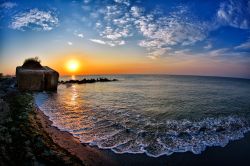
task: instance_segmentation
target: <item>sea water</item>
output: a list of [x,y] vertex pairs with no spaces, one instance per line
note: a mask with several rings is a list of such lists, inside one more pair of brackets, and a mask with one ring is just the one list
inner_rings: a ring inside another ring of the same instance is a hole
[[[36,102],[40,109],[48,116],[55,126],[64,131],[68,131],[84,143],[104,149],[110,149],[116,153],[144,153],[150,156],[157,157],[163,155],[170,155],[175,152],[184,152],[189,151],[198,154],[205,150],[207,146],[225,146],[231,141],[239,139],[244,137],[244,133],[250,131],[250,80],[245,79],[214,77],[186,76],[156,75],[114,75],[101,77],[115,78],[120,80],[116,82],[111,82],[87,84],[59,84],[57,93],[37,93],[35,96]],[[72,78],[62,76],[61,80],[67,80]],[[87,77],[79,76],[75,79],[81,79]],[[91,76],[94,78],[99,76]]]

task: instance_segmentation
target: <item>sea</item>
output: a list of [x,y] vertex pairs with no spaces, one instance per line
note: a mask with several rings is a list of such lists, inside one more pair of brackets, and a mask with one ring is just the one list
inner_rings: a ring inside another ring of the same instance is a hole
[[37,105],[49,118],[58,129],[69,132],[83,143],[103,149],[109,149],[116,153],[144,153],[149,156],[154,157],[158,157],[164,155],[170,155],[177,152],[191,152],[195,154],[201,154],[207,147],[218,146],[222,147],[226,146],[229,142],[243,138],[245,133],[250,132],[250,79],[218,77],[196,76],[156,75],[96,75],[94,76],[74,76],[60,77],[60,80],[64,80],[90,78],[98,78],[102,77],[120,80],[113,82],[102,82],[87,84],[59,84],[57,92],[41,92],[35,94],[35,100]]

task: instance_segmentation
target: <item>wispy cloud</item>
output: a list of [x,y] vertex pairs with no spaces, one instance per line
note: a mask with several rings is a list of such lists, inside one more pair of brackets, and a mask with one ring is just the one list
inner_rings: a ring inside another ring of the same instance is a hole
[[[126,2],[130,2],[128,1],[114,1],[117,3],[114,5],[108,5],[103,8],[99,9],[96,13],[95,11],[94,14],[100,16],[97,21],[95,25],[100,37],[104,40],[107,45],[112,46],[122,45],[126,43],[125,39],[131,36],[132,36],[132,27],[130,15],[127,12],[129,4]],[[125,3],[127,5],[122,5]]]
[[152,59],[156,59],[160,56],[165,54],[167,50],[170,50],[172,48],[159,48],[155,50],[154,50],[148,54],[150,55],[146,56]]
[[84,37],[83,33],[79,33],[78,31],[74,31],[74,33],[73,34],[78,37],[80,38],[84,38]]
[[[172,51],[178,48],[186,48],[206,39],[210,32],[215,30],[222,26],[227,25],[243,29],[249,27],[249,20],[250,4],[242,1],[230,0],[222,2],[217,10],[213,15],[214,19],[201,19],[193,13],[189,6],[181,5],[173,8],[169,11],[151,10],[140,6],[140,2],[132,3],[128,0],[114,0],[115,3],[104,3],[102,7],[97,10],[91,11],[90,16],[95,21],[95,29],[96,29],[100,39],[94,39],[94,42],[105,45],[112,46],[124,45],[131,37],[135,36],[137,41],[138,46],[145,48],[149,58],[154,59],[166,55],[177,55]],[[213,45],[211,42],[207,42],[207,44],[203,47],[205,52],[212,51]],[[221,55],[223,53],[214,51],[208,54],[211,56]]]
[[70,46],[74,45],[73,44],[73,43],[69,41],[66,43]]
[[223,48],[219,49],[213,50],[207,53],[210,57],[216,57],[224,55],[226,55],[224,54],[230,50],[227,48]]
[[1,4],[0,5],[1,8],[9,9],[13,8],[17,6],[17,3],[11,2],[5,2]]
[[91,41],[95,43],[101,44],[104,45],[106,44],[106,42],[102,40],[98,39],[88,39]]
[[128,6],[130,6],[130,1],[128,0],[113,0],[117,3],[119,3],[124,4]]
[[246,42],[239,45],[235,47],[234,48],[238,50],[245,50],[250,49],[250,40]]
[[83,2],[86,4],[91,2],[91,0],[84,0]]
[[217,16],[220,22],[223,24],[229,25],[236,28],[247,29],[249,29],[250,27],[250,2],[246,0],[231,0],[223,2],[222,2],[218,11],[217,12]]
[[234,59],[234,61],[238,61],[242,60],[242,56],[246,61],[246,58],[247,56],[249,60],[249,52],[239,51],[234,50],[231,48],[219,48],[221,49],[217,49],[209,51],[205,53],[202,53],[208,57],[213,58],[221,59],[226,60],[230,60]]
[[59,22],[58,18],[57,17],[53,12],[49,11],[48,12],[39,10],[37,9],[31,9],[30,11],[26,12],[20,13],[14,16],[10,25],[8,26],[13,29],[25,31],[26,29],[30,29],[40,31],[40,30],[49,31],[58,26]]
[[[141,34],[143,38],[138,42],[138,45],[145,48],[148,52],[148,57],[158,57],[165,54],[169,48],[175,45],[180,45],[185,46],[194,44],[198,41],[202,41],[207,35],[207,24],[203,22],[199,22],[195,17],[191,15],[187,7],[178,7],[175,11],[170,13],[166,16],[161,15],[159,12],[152,11],[147,13],[144,8],[136,6],[129,6],[131,5],[129,1],[117,0],[115,5],[108,5],[103,8],[98,10],[93,13],[103,19],[97,20],[96,24],[96,28],[100,36],[104,42],[108,45],[113,46],[122,45],[126,43],[126,39],[134,35],[134,33]],[[124,4],[125,2],[129,2],[125,5]]]
[[83,38],[85,36],[81,33],[77,34],[78,37]]
[[[177,12],[173,12],[166,16],[162,16],[157,18],[153,13],[149,14],[145,14],[141,11],[145,10],[135,7],[131,11],[132,15],[136,16],[135,24],[139,31],[145,38],[139,42],[139,46],[144,47],[149,51],[149,55],[154,54],[157,58],[156,54],[159,53],[158,56],[162,55],[166,52],[167,48],[171,47],[175,45],[183,45],[181,46],[192,45],[198,41],[202,41],[207,35],[208,30],[206,24],[193,19],[185,17],[190,14],[187,7],[179,7]],[[157,51],[160,49],[162,51]]]
[[206,43],[208,44],[204,46],[204,49],[211,49],[213,47],[212,43],[208,42],[210,43]]

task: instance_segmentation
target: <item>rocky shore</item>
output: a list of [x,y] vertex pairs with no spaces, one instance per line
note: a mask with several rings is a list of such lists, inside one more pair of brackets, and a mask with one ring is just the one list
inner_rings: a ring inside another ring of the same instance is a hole
[[15,78],[0,78],[0,146],[0,165],[45,165],[49,165],[53,164],[60,165],[83,165],[82,161],[73,155],[72,156],[69,152],[53,142],[52,138],[44,131],[40,121],[37,116],[36,108],[33,101],[33,95],[30,93],[21,93],[16,90],[15,85]]

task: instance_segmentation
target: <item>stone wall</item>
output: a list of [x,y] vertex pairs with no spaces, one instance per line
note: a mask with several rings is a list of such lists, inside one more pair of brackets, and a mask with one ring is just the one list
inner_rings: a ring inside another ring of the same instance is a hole
[[17,84],[19,90],[24,91],[28,90],[29,91],[53,91],[57,90],[57,87],[59,75],[56,71],[46,66],[40,69],[27,69],[19,66],[19,67],[16,68],[16,72]]

